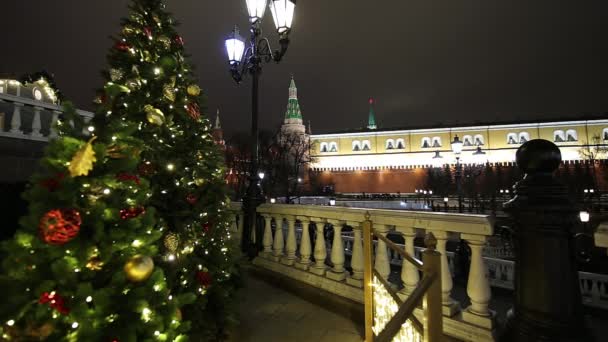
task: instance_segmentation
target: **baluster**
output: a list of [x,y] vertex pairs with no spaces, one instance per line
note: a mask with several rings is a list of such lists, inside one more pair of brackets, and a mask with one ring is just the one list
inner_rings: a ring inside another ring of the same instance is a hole
[[[379,239],[378,238],[376,246],[374,267],[379,274],[383,278],[388,281],[388,277],[390,273],[390,265],[388,256],[386,243]],[[390,227],[386,225],[377,225],[375,229],[377,233],[381,234],[386,237],[387,233]]]
[[40,131],[41,129],[41,120],[40,115],[43,108],[39,107],[35,107],[33,108],[34,112],[34,115],[32,123],[32,130],[30,134],[31,137],[42,137],[42,135]]
[[288,224],[288,228],[286,244],[285,253],[286,251],[286,257],[282,259],[282,263],[289,265],[293,265],[295,261],[295,255],[297,246],[296,244],[295,221],[295,216],[288,216],[285,218]]
[[284,244],[285,244],[283,234],[283,217],[277,216],[279,217],[275,217],[275,233],[273,243],[273,260],[277,262],[279,261],[283,254]]
[[362,236],[362,223],[358,222],[347,223],[352,227],[353,227],[354,235],[352,243],[352,248],[351,265],[353,272],[352,276],[347,278],[346,282],[352,286],[363,287],[364,259],[363,255]]
[[55,127],[58,121],[59,116],[61,113],[60,111],[54,110],[52,112],[52,117],[50,127],[50,132],[49,137],[52,138],[56,138],[58,135],[56,128],[57,127]]
[[269,215],[264,215],[265,224],[264,228],[263,241],[264,254],[268,257],[270,257],[272,253],[273,240],[272,233],[271,225],[272,221],[272,217]]
[[341,233],[344,222],[336,220],[328,220],[328,222],[332,224],[333,228],[333,239],[331,251],[331,260],[333,267],[331,271],[327,273],[327,277],[334,280],[339,281],[346,279],[346,273],[344,267],[345,258],[344,253],[344,247]]
[[300,257],[299,261],[297,261],[295,265],[297,269],[307,270],[310,264],[311,246],[310,236],[309,232],[309,228],[310,220],[306,217],[298,217],[302,226],[302,231],[301,236],[300,247],[299,251]]
[[437,240],[437,251],[441,253],[442,290],[442,295],[443,311],[444,315],[450,316],[450,317],[457,313],[460,309],[459,304],[451,298],[451,293],[453,286],[453,281],[449,266],[446,247],[448,237],[448,233],[444,231],[433,232]]
[[471,251],[471,259],[469,275],[467,283],[467,291],[471,304],[463,313],[463,319],[468,322],[488,328],[492,328],[492,314],[488,308],[488,305],[491,298],[491,293],[489,281],[486,272],[486,268],[482,253],[486,240],[485,236],[462,234],[461,238],[467,241]]
[[16,134],[23,134],[23,133],[20,128],[21,126],[21,108],[25,105],[17,102],[13,103],[14,107],[14,109],[11,121],[11,127],[10,132]]
[[322,222],[321,219],[316,219],[310,219],[315,222],[316,228],[316,234],[314,252],[315,263],[310,269],[311,272],[320,275],[324,275],[327,268],[325,264],[325,260],[327,256],[327,252],[325,243],[324,232],[324,228],[325,222]]
[[[406,260],[404,258],[402,262],[401,277],[404,286],[400,293],[405,295],[409,295],[416,287],[419,281],[419,272],[416,266]],[[414,240],[416,236],[416,232],[414,228],[408,227],[400,228],[399,227],[399,231],[403,233],[404,238],[405,242],[405,250],[409,255],[413,256],[415,255]]]

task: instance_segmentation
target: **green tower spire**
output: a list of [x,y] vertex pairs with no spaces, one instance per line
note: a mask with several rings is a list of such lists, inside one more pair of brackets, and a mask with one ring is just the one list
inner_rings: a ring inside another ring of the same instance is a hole
[[302,120],[302,116],[298,100],[297,93],[297,88],[292,74],[291,82],[289,89],[289,97],[286,114],[285,115],[285,119],[287,120],[291,119]]
[[374,100],[371,96],[369,99],[369,106],[370,106],[369,110],[368,123],[367,128],[371,130],[373,130],[377,129],[376,121],[375,117],[374,108]]

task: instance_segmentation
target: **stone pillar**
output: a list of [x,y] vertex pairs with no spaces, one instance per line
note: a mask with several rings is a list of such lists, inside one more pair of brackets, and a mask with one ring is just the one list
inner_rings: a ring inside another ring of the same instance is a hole
[[448,235],[446,231],[437,231],[433,233],[437,240],[437,251],[441,254],[442,290],[442,294],[443,314],[451,317],[460,311],[459,304],[451,298],[451,293],[453,286],[453,281],[448,262],[446,246]]
[[585,323],[579,283],[578,268],[576,264],[574,240],[571,231],[578,222],[578,210],[571,200],[566,187],[553,176],[561,161],[561,151],[554,143],[536,138],[525,143],[516,152],[517,166],[525,173],[525,177],[515,185],[515,197],[504,205],[505,212],[513,218],[514,224],[515,259],[514,306],[507,316],[507,322],[504,331],[499,337],[499,341],[594,341]]
[[352,243],[352,247],[351,266],[354,274],[346,279],[347,283],[353,286],[362,287],[363,285],[364,259],[363,255],[362,236],[362,230],[363,228],[361,222],[355,222],[351,223],[347,223],[353,228],[354,234],[354,238]]
[[286,218],[288,225],[288,230],[285,249],[286,257],[282,258],[282,263],[289,265],[293,265],[295,261],[297,245],[296,241],[295,224],[295,216],[287,216]]
[[471,257],[469,274],[467,284],[467,291],[471,304],[466,310],[462,312],[463,320],[489,329],[493,329],[493,314],[488,308],[491,297],[491,293],[489,281],[485,264],[482,253],[486,240],[485,236],[462,234],[461,238],[467,241],[471,251]]
[[344,268],[345,256],[345,252],[341,233],[344,222],[337,220],[328,220],[328,222],[332,224],[334,233],[333,238],[331,252],[331,260],[333,267],[330,272],[327,273],[327,277],[333,280],[340,281],[346,279],[346,273]]
[[325,264],[325,260],[327,256],[327,252],[325,243],[324,232],[324,228],[325,222],[320,219],[310,219],[315,221],[316,227],[316,234],[314,252],[315,263],[310,269],[311,272],[318,275],[324,275],[327,268]]
[[283,217],[277,216],[275,219],[275,232],[273,242],[273,261],[279,262],[283,255],[283,251],[285,242],[284,243],[283,228]]
[[[419,280],[419,272],[416,266],[403,258],[401,273],[401,277],[404,287],[400,292],[404,295],[409,295],[415,289],[418,284]],[[403,234],[405,242],[405,250],[410,256],[415,257],[414,240],[416,236],[416,229],[409,227],[405,227],[397,229]]]
[[23,134],[22,130],[21,129],[21,109],[24,105],[25,104],[15,102],[14,104],[13,102],[14,108],[14,109],[11,121],[11,126],[10,133],[17,134]]
[[269,215],[264,215],[265,224],[264,228],[263,241],[262,239],[263,245],[263,252],[265,256],[270,257],[272,253],[273,240],[272,233],[271,225],[272,221],[272,217]]
[[57,125],[58,119],[61,112],[56,110],[53,110],[52,113],[52,117],[50,127],[50,131],[49,138],[56,138],[58,135],[57,131],[55,126]]
[[30,134],[31,137],[42,137],[41,130],[41,120],[40,115],[43,108],[39,107],[35,107],[33,108],[34,112],[34,115],[32,123],[32,130]]
[[[376,247],[374,267],[379,274],[386,280],[388,281],[388,277],[390,273],[390,265],[386,243],[379,239],[377,239],[377,243]],[[387,233],[389,230],[389,226],[383,225],[374,225],[373,227],[376,232],[386,237]]]
[[309,268],[310,262],[311,248],[311,244],[309,230],[309,226],[310,222],[309,218],[305,217],[298,217],[301,223],[302,227],[302,234],[299,251],[300,257],[295,266],[299,269],[306,270]]

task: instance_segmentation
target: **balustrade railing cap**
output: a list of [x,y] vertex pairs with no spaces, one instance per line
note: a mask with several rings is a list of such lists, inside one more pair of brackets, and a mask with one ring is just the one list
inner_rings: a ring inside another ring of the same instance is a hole
[[516,152],[516,161],[519,168],[526,174],[543,173],[552,173],[558,168],[561,161],[561,153],[558,147],[553,143],[547,140],[541,139],[534,139],[523,144]]

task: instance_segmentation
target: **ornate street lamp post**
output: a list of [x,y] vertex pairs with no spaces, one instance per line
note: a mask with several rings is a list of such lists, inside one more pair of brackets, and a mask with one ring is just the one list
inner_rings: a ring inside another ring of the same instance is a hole
[[460,155],[462,151],[463,146],[463,142],[459,140],[458,135],[456,135],[451,143],[452,150],[456,157],[455,181],[457,186],[458,204],[458,209],[461,214],[463,212],[462,201],[463,200],[462,195],[462,166],[460,162]]
[[[278,63],[286,53],[289,43],[289,36],[294,15],[295,5],[296,0],[246,0],[250,24],[250,37],[248,43],[241,37],[237,27],[225,41],[232,78],[239,84],[249,73],[252,79],[251,133],[252,137],[250,170],[249,175],[249,185],[243,203],[243,209],[245,213],[242,250],[248,252],[252,256],[257,254],[258,248],[251,245],[252,232],[255,227],[257,206],[264,201],[259,184],[258,167],[259,159],[258,144],[258,85],[263,63],[274,61]],[[279,36],[279,43],[280,49],[273,51],[268,38],[262,36],[261,23],[267,6],[269,7]],[[258,238],[254,243],[258,247],[262,240]],[[255,234],[256,238],[262,234]]]

